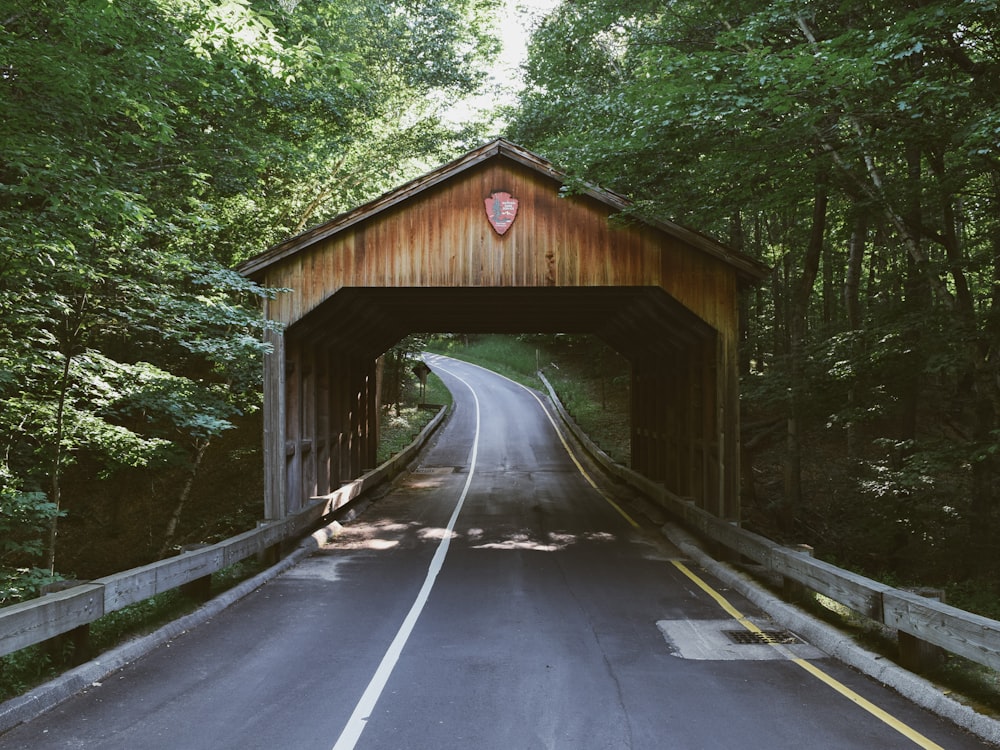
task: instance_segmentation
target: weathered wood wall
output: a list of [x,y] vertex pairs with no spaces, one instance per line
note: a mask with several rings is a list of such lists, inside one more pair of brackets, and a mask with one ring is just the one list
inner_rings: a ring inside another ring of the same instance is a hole
[[[391,194],[249,261],[242,270],[266,286],[293,290],[267,302],[267,317],[287,327],[285,335],[271,334],[275,350],[265,370],[267,401],[268,518],[278,518],[371,466],[377,444],[376,358],[404,333],[447,329],[450,298],[442,290],[532,289],[531,305],[498,305],[454,323],[452,330],[512,331],[569,330],[586,318],[587,289],[661,289],[681,314],[642,299],[621,315],[614,329],[593,330],[633,361],[633,467],[721,517],[735,519],[739,512],[739,422],[737,356],[739,286],[755,269],[744,260],[735,261],[707,239],[670,225],[615,220],[624,202],[601,191],[563,197],[560,176],[535,156],[501,144],[494,150],[482,149]],[[507,191],[520,201],[516,221],[502,237],[487,222],[484,200],[497,191]],[[339,294],[375,289],[400,291],[396,306],[366,304],[362,295],[338,307]],[[545,297],[545,290],[582,289],[568,310],[566,296]]]
[[[611,287],[658,286],[718,331],[737,330],[737,275],[730,266],[650,226],[636,223],[627,226],[608,220],[615,210],[588,196],[560,197],[558,182],[513,161],[501,159],[467,171],[368,218],[362,219],[266,268],[259,278],[269,286],[294,289],[269,305],[274,320],[289,325],[301,320],[343,287]],[[496,234],[485,219],[484,199],[497,190],[506,190],[520,199],[517,220],[503,237]]]

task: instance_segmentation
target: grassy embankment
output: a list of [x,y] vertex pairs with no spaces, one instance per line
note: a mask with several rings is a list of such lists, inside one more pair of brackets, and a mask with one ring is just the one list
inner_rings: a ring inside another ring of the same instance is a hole
[[437,340],[430,348],[436,352],[482,365],[524,385],[541,390],[543,386],[536,373],[540,368],[558,393],[560,399],[574,419],[595,442],[617,462],[627,464],[629,459],[628,395],[630,380],[628,363],[596,339],[576,337],[539,337],[534,342],[529,338],[495,335]]

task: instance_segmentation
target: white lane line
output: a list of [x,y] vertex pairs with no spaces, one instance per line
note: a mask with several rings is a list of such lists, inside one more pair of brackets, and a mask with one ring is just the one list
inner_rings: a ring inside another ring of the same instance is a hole
[[430,594],[438,574],[442,567],[449,548],[453,530],[470,488],[476,466],[480,431],[480,404],[475,391],[465,380],[451,372],[444,370],[469,388],[475,402],[475,433],[471,451],[468,477],[430,565],[424,583],[408,613],[332,750],[353,750],[357,743],[381,695]]
[[563,432],[545,404],[535,391],[521,383],[480,365],[462,360],[455,360],[472,367],[477,368],[497,377],[501,378],[524,390],[536,401],[555,432],[565,451],[585,481],[628,523],[635,529],[640,528],[640,524],[634,519],[614,500],[612,496],[602,489],[586,470],[569,444]]

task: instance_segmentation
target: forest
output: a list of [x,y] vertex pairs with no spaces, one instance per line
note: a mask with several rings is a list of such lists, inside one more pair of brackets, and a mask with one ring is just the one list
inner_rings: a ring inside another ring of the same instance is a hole
[[[743,295],[743,503],[747,524],[774,537],[816,545],[836,562],[896,581],[963,584],[988,614],[1000,596],[1000,511],[997,503],[1000,417],[1000,7],[990,0],[863,2],[564,0],[535,20],[520,90],[494,112],[455,117],[451,105],[486,89],[511,7],[470,0],[0,0],[0,604],[32,597],[48,580],[77,573],[59,542],[76,517],[101,514],[106,546],[129,524],[144,524],[135,565],[170,553],[197,497],[206,457],[223,444],[234,462],[259,438],[261,299],[281,291],[258,288],[229,269],[239,262],[501,134],[572,174],[568,190],[592,182],[630,197],[636,214],[667,218],[712,236],[774,269],[769,279]],[[99,513],[86,503],[124,487]]]
[[535,33],[527,66],[527,83],[508,134],[579,176],[634,198],[637,211],[666,216],[714,236],[772,267],[770,282],[749,291],[744,300],[743,405],[744,509],[750,523],[791,541],[811,543],[838,561],[896,581],[963,582],[996,617],[1000,586],[996,457],[1000,446],[1000,246],[1000,16],[995,2],[809,3],[783,2],[585,2],[560,4]]

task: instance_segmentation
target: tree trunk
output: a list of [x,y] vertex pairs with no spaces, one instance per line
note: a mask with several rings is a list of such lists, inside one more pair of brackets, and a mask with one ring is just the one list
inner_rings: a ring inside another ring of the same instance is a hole
[[56,512],[52,517],[50,524],[46,554],[46,567],[50,574],[55,574],[55,565],[58,529],[59,511],[61,507],[61,483],[62,461],[63,454],[62,445],[65,428],[65,408],[69,385],[69,378],[72,356],[68,349],[64,356],[57,403],[54,453],[50,473],[50,494],[49,501],[55,505]]
[[801,471],[802,465],[800,432],[803,402],[807,395],[803,364],[805,356],[805,343],[808,330],[808,314],[810,301],[817,276],[824,242],[828,200],[828,187],[829,169],[823,168],[816,174],[812,222],[810,235],[802,270],[792,296],[789,319],[789,374],[790,378],[784,475],[786,511],[792,521],[803,502],[801,483]]
[[[863,211],[859,210],[854,223],[849,244],[849,254],[844,286],[844,301],[849,330],[856,335],[852,340],[851,353],[853,362],[859,362],[863,350],[856,336],[862,329],[862,316],[860,300],[860,282],[868,230],[867,225],[867,217]],[[851,415],[848,420],[846,429],[848,457],[854,459],[860,456],[858,430],[854,413],[858,405],[858,379],[853,377],[848,392],[848,405]]]
[[165,558],[173,543],[178,525],[183,513],[186,504],[190,496],[193,485],[205,452],[210,444],[210,440],[204,439],[197,442],[194,460],[189,473],[167,525],[162,543],[157,558]]
[[849,254],[844,286],[844,299],[849,331],[859,331],[862,326],[862,314],[860,300],[860,285],[868,228],[867,216],[860,210],[855,219],[849,244]]

